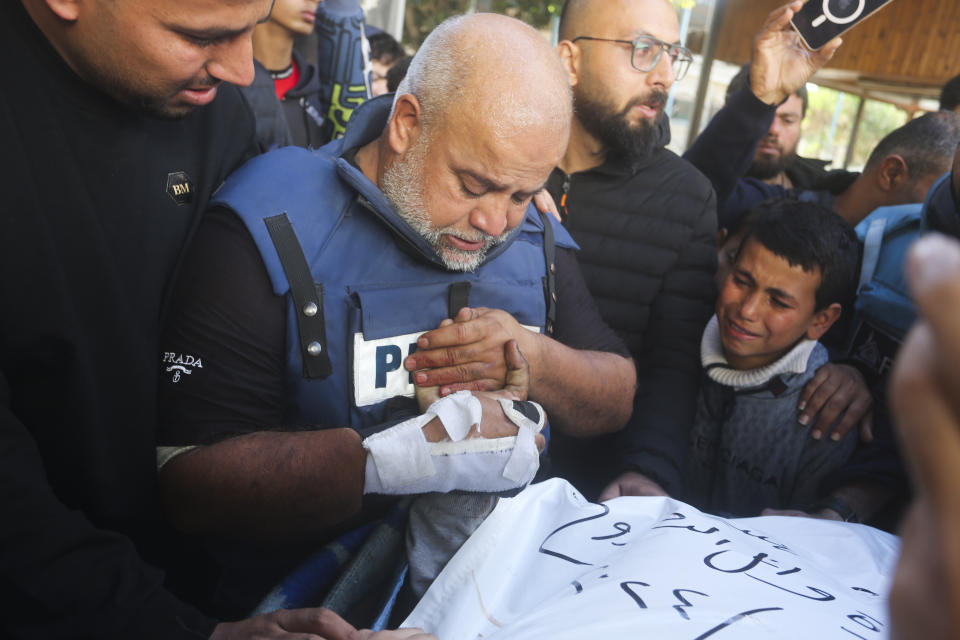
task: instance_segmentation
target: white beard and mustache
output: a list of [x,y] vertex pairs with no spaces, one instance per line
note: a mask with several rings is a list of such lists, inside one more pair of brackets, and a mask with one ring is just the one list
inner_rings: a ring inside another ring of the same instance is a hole
[[[482,264],[489,250],[507,237],[509,230],[495,237],[477,229],[467,232],[449,227],[435,228],[425,207],[423,166],[430,149],[430,141],[424,132],[404,156],[396,160],[384,173],[381,180],[381,190],[394,207],[401,218],[406,222],[432,246],[447,268],[451,270],[469,272],[474,270]],[[465,250],[455,247],[445,240],[445,235],[452,235],[469,242],[483,242],[484,246],[477,250]]]

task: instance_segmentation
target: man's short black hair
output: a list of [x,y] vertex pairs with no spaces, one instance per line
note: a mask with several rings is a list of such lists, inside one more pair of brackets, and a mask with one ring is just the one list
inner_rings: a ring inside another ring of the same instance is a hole
[[854,297],[860,261],[860,247],[856,234],[851,226],[834,212],[818,204],[788,198],[768,200],[751,209],[754,216],[745,233],[740,252],[752,237],[769,251],[786,260],[792,266],[799,266],[807,273],[819,271],[820,279],[815,298],[816,311],[820,311],[837,302],[845,309],[849,309]]
[[960,105],[960,74],[947,81],[942,88],[940,98],[940,110],[953,111]]
[[406,75],[410,64],[413,58],[412,56],[405,56],[395,61],[386,74],[387,87],[387,91],[391,93],[395,92]]
[[928,113],[909,122],[885,136],[872,151],[865,166],[865,171],[880,164],[885,157],[893,154],[900,155],[906,162],[912,181],[933,173],[939,174],[946,171],[949,167],[960,141],[960,115],[951,111],[943,111],[935,113]]
[[384,64],[390,64],[406,56],[406,52],[400,43],[388,33],[382,31],[369,36],[368,40],[370,47],[370,58]]
[[[743,65],[736,75],[732,78],[726,90],[725,97],[725,101],[729,101],[732,95],[749,85],[749,78],[751,65],[748,63]],[[802,104],[802,108],[801,117],[805,117],[808,105],[808,92],[805,84],[794,93],[800,97]]]

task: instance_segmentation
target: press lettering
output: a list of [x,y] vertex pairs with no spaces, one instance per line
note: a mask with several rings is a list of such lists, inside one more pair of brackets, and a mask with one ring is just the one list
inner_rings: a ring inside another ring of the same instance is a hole
[[402,360],[402,353],[400,347],[396,345],[383,345],[377,347],[375,353],[376,373],[375,388],[385,388],[387,383],[387,374],[400,368]]

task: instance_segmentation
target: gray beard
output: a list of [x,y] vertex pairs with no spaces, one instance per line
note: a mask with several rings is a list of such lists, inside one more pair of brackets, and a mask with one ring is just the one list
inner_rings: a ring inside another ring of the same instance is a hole
[[[497,236],[491,236],[479,230],[474,230],[469,234],[454,231],[448,228],[437,228],[433,226],[424,203],[424,180],[422,170],[424,160],[429,152],[429,142],[423,135],[404,157],[395,161],[384,173],[381,180],[381,190],[403,220],[430,244],[448,270],[472,272],[483,263],[490,249],[504,240],[508,232]],[[468,251],[447,244],[443,239],[448,233],[472,242],[484,241],[484,245],[480,250]]]

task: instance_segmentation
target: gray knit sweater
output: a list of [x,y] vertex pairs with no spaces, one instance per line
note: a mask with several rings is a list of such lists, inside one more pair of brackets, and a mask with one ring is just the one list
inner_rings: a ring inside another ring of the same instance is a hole
[[702,510],[733,516],[756,516],[765,508],[804,508],[818,498],[818,484],[847,460],[856,446],[857,433],[854,429],[840,443],[828,439],[812,440],[807,429],[798,423],[797,399],[804,386],[827,360],[827,350],[816,341],[803,340],[778,361],[766,367],[750,370],[736,370],[730,367],[722,352],[717,319],[715,315],[706,327],[701,344],[701,359],[704,371],[685,475],[686,501]]

